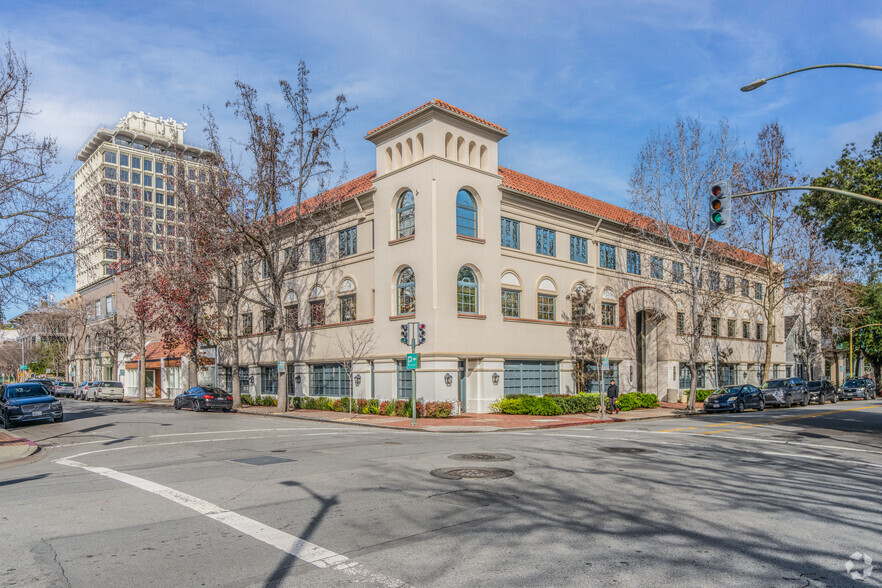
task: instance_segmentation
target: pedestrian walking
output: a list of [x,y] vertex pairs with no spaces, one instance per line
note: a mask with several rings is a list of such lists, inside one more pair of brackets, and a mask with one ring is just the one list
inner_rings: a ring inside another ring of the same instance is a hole
[[617,384],[616,386],[615,380],[611,380],[610,384],[607,390],[607,397],[609,398],[610,408],[610,413],[616,413],[620,412],[616,404],[617,398],[619,394],[619,390]]

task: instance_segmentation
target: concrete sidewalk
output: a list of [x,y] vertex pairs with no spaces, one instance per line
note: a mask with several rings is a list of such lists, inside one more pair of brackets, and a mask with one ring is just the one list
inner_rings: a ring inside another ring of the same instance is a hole
[[[419,418],[415,427],[410,417],[359,414],[355,413],[350,417],[349,413],[300,409],[283,412],[276,407],[260,406],[243,406],[238,413],[363,426],[431,432],[484,432],[543,429],[667,418],[672,418],[695,415],[686,412],[684,404],[661,403],[660,407],[651,409],[639,409],[620,413],[601,419],[599,413],[546,416],[499,414],[467,414],[443,419]],[[174,401],[166,399],[152,399],[142,402],[136,401],[131,404],[172,408]]]
[[5,430],[0,429],[0,464],[14,461],[28,457],[39,450],[39,446],[35,443],[16,434]]

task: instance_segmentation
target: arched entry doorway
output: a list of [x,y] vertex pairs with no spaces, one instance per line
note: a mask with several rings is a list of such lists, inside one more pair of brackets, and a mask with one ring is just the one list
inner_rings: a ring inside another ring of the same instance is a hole
[[657,394],[659,386],[658,361],[658,355],[660,324],[665,318],[663,314],[653,309],[647,309],[636,312],[635,346],[636,350],[636,387],[639,392]]

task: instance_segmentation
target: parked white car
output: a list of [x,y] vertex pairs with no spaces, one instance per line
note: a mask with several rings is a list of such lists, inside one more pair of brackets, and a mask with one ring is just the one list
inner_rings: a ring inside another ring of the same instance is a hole
[[90,400],[95,401],[102,400],[123,402],[124,398],[124,388],[122,382],[108,381],[97,381],[90,384],[86,392],[85,400]]

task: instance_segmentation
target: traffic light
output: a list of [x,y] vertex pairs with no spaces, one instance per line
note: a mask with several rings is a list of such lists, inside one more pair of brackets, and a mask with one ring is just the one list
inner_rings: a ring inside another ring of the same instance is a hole
[[409,338],[409,325],[404,323],[401,327],[401,342],[406,345],[410,344],[408,340]]
[[710,191],[709,204],[709,231],[713,232],[719,229],[730,226],[732,221],[732,209],[731,186],[729,180],[722,180],[712,184]]
[[426,325],[422,323],[418,325],[417,344],[420,345],[426,342]]

